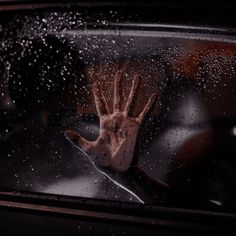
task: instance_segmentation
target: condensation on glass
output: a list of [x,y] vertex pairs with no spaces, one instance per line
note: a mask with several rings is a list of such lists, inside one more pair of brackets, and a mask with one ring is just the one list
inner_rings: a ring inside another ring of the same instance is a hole
[[[122,68],[124,73],[122,97],[127,98],[130,90],[132,79],[136,73],[141,76],[141,85],[138,92],[134,114],[138,114],[145,105],[152,93],[157,92],[159,97],[152,110],[141,127],[135,150],[135,157],[137,164],[150,179],[164,182],[178,189],[193,193],[185,197],[190,199],[196,192],[204,201],[219,207],[235,207],[235,195],[236,111],[236,49],[235,38],[208,32],[194,34],[188,31],[171,30],[152,27],[142,27],[128,20],[124,23],[116,11],[106,12],[113,21],[107,21],[105,14],[89,17],[77,12],[55,12],[13,15],[5,20],[1,17],[0,71],[1,75],[0,92],[0,188],[49,193],[115,200],[140,202],[142,195],[137,196],[124,184],[115,183],[94,167],[83,152],[70,144],[64,136],[65,130],[73,129],[89,140],[95,140],[99,133],[99,121],[92,90],[94,82],[100,83],[109,106],[113,103],[113,85],[116,72]],[[149,188],[149,194],[157,191]]]

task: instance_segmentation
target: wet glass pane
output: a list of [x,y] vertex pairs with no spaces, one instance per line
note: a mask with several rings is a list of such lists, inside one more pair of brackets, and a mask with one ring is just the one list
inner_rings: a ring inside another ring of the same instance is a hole
[[[123,18],[118,12],[109,11],[105,14],[87,14],[79,12],[53,12],[43,13],[1,15],[0,108],[0,189],[30,191],[94,198],[145,203],[179,207],[225,209],[235,210],[235,200],[236,106],[236,76],[235,72],[236,60],[236,46],[234,37],[209,31],[191,33],[188,27],[180,30],[178,27],[170,26],[164,28],[138,24]],[[106,16],[110,19],[108,23]]]

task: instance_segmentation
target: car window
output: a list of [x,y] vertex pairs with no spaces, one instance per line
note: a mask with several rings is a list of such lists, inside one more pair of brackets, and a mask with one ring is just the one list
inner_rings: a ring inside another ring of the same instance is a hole
[[[53,10],[30,13],[1,14],[0,107],[0,189],[30,191],[82,197],[114,200],[181,207],[194,207],[204,208],[209,206],[235,209],[235,172],[236,108],[235,81],[236,50],[235,37],[216,29],[199,28],[190,26],[147,24],[137,22],[129,16],[125,17],[119,12],[109,10],[103,14],[79,11],[62,11]],[[99,102],[103,96],[107,104],[112,122],[116,119],[113,108],[115,98],[114,85],[118,80],[122,76],[120,96],[120,110],[125,111],[133,82],[138,75],[140,80],[135,91],[133,111],[128,116],[132,118],[140,117],[146,106],[148,111],[138,123],[137,132],[133,128],[130,137],[125,133],[107,130],[101,124],[107,114],[99,117]],[[82,146],[80,142],[65,134],[67,130],[72,130],[97,147],[96,152]],[[107,163],[100,158],[112,147],[118,148],[110,152],[123,151],[118,156],[123,161]],[[99,95],[96,103],[96,89],[99,85]],[[96,158],[101,159],[102,164],[96,164]],[[125,150],[132,154],[124,154]],[[100,138],[105,129],[105,135]],[[128,145],[122,148],[123,143]]]

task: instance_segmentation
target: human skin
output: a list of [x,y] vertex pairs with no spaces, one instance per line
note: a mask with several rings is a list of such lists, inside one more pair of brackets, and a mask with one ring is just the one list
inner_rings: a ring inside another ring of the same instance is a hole
[[140,126],[141,126],[145,118],[157,99],[157,93],[153,93],[149,98],[141,113],[135,117],[131,115],[134,108],[137,95],[141,79],[139,75],[135,75],[132,84],[131,90],[123,111],[121,107],[123,101],[122,92],[121,93],[123,76],[124,71],[120,70],[116,74],[114,82],[114,96],[113,109],[111,110],[108,106],[106,99],[98,82],[93,84],[93,90],[96,107],[100,121],[100,130],[98,138],[94,141],[87,140],[78,133],[72,130],[67,130],[64,135],[77,147],[81,150],[86,153],[90,160],[95,166],[97,169],[110,170],[117,172],[126,172],[131,165],[134,155],[135,148]]

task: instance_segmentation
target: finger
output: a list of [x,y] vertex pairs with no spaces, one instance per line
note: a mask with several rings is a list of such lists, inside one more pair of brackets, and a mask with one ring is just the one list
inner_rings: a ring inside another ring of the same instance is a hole
[[66,130],[64,134],[67,139],[73,144],[80,149],[81,149],[86,152],[92,147],[92,143],[84,138],[80,136],[81,135],[76,132],[72,130]]
[[149,99],[148,100],[148,101],[143,110],[138,117],[139,118],[137,118],[140,123],[143,122],[143,121],[145,118],[147,114],[153,106],[155,102],[157,97],[157,93],[153,93]]
[[106,114],[110,114],[110,112],[108,104],[102,90],[101,85],[99,85],[100,90],[101,94],[101,98],[106,110]]
[[115,77],[114,86],[114,108],[113,106],[114,112],[119,111],[120,111],[121,101],[121,84],[123,76],[124,71],[123,70],[119,70],[119,72],[118,70]]
[[102,95],[100,87],[98,84],[99,83],[94,83],[93,86],[93,90],[95,102],[96,107],[99,117],[103,116],[104,115],[108,114],[108,112],[105,103],[104,105],[104,100],[102,99]]
[[132,86],[130,92],[128,100],[125,107],[125,111],[128,115],[130,113],[131,109],[135,104],[134,104],[137,93],[140,83],[140,77],[139,75],[135,75],[135,76],[132,82]]

